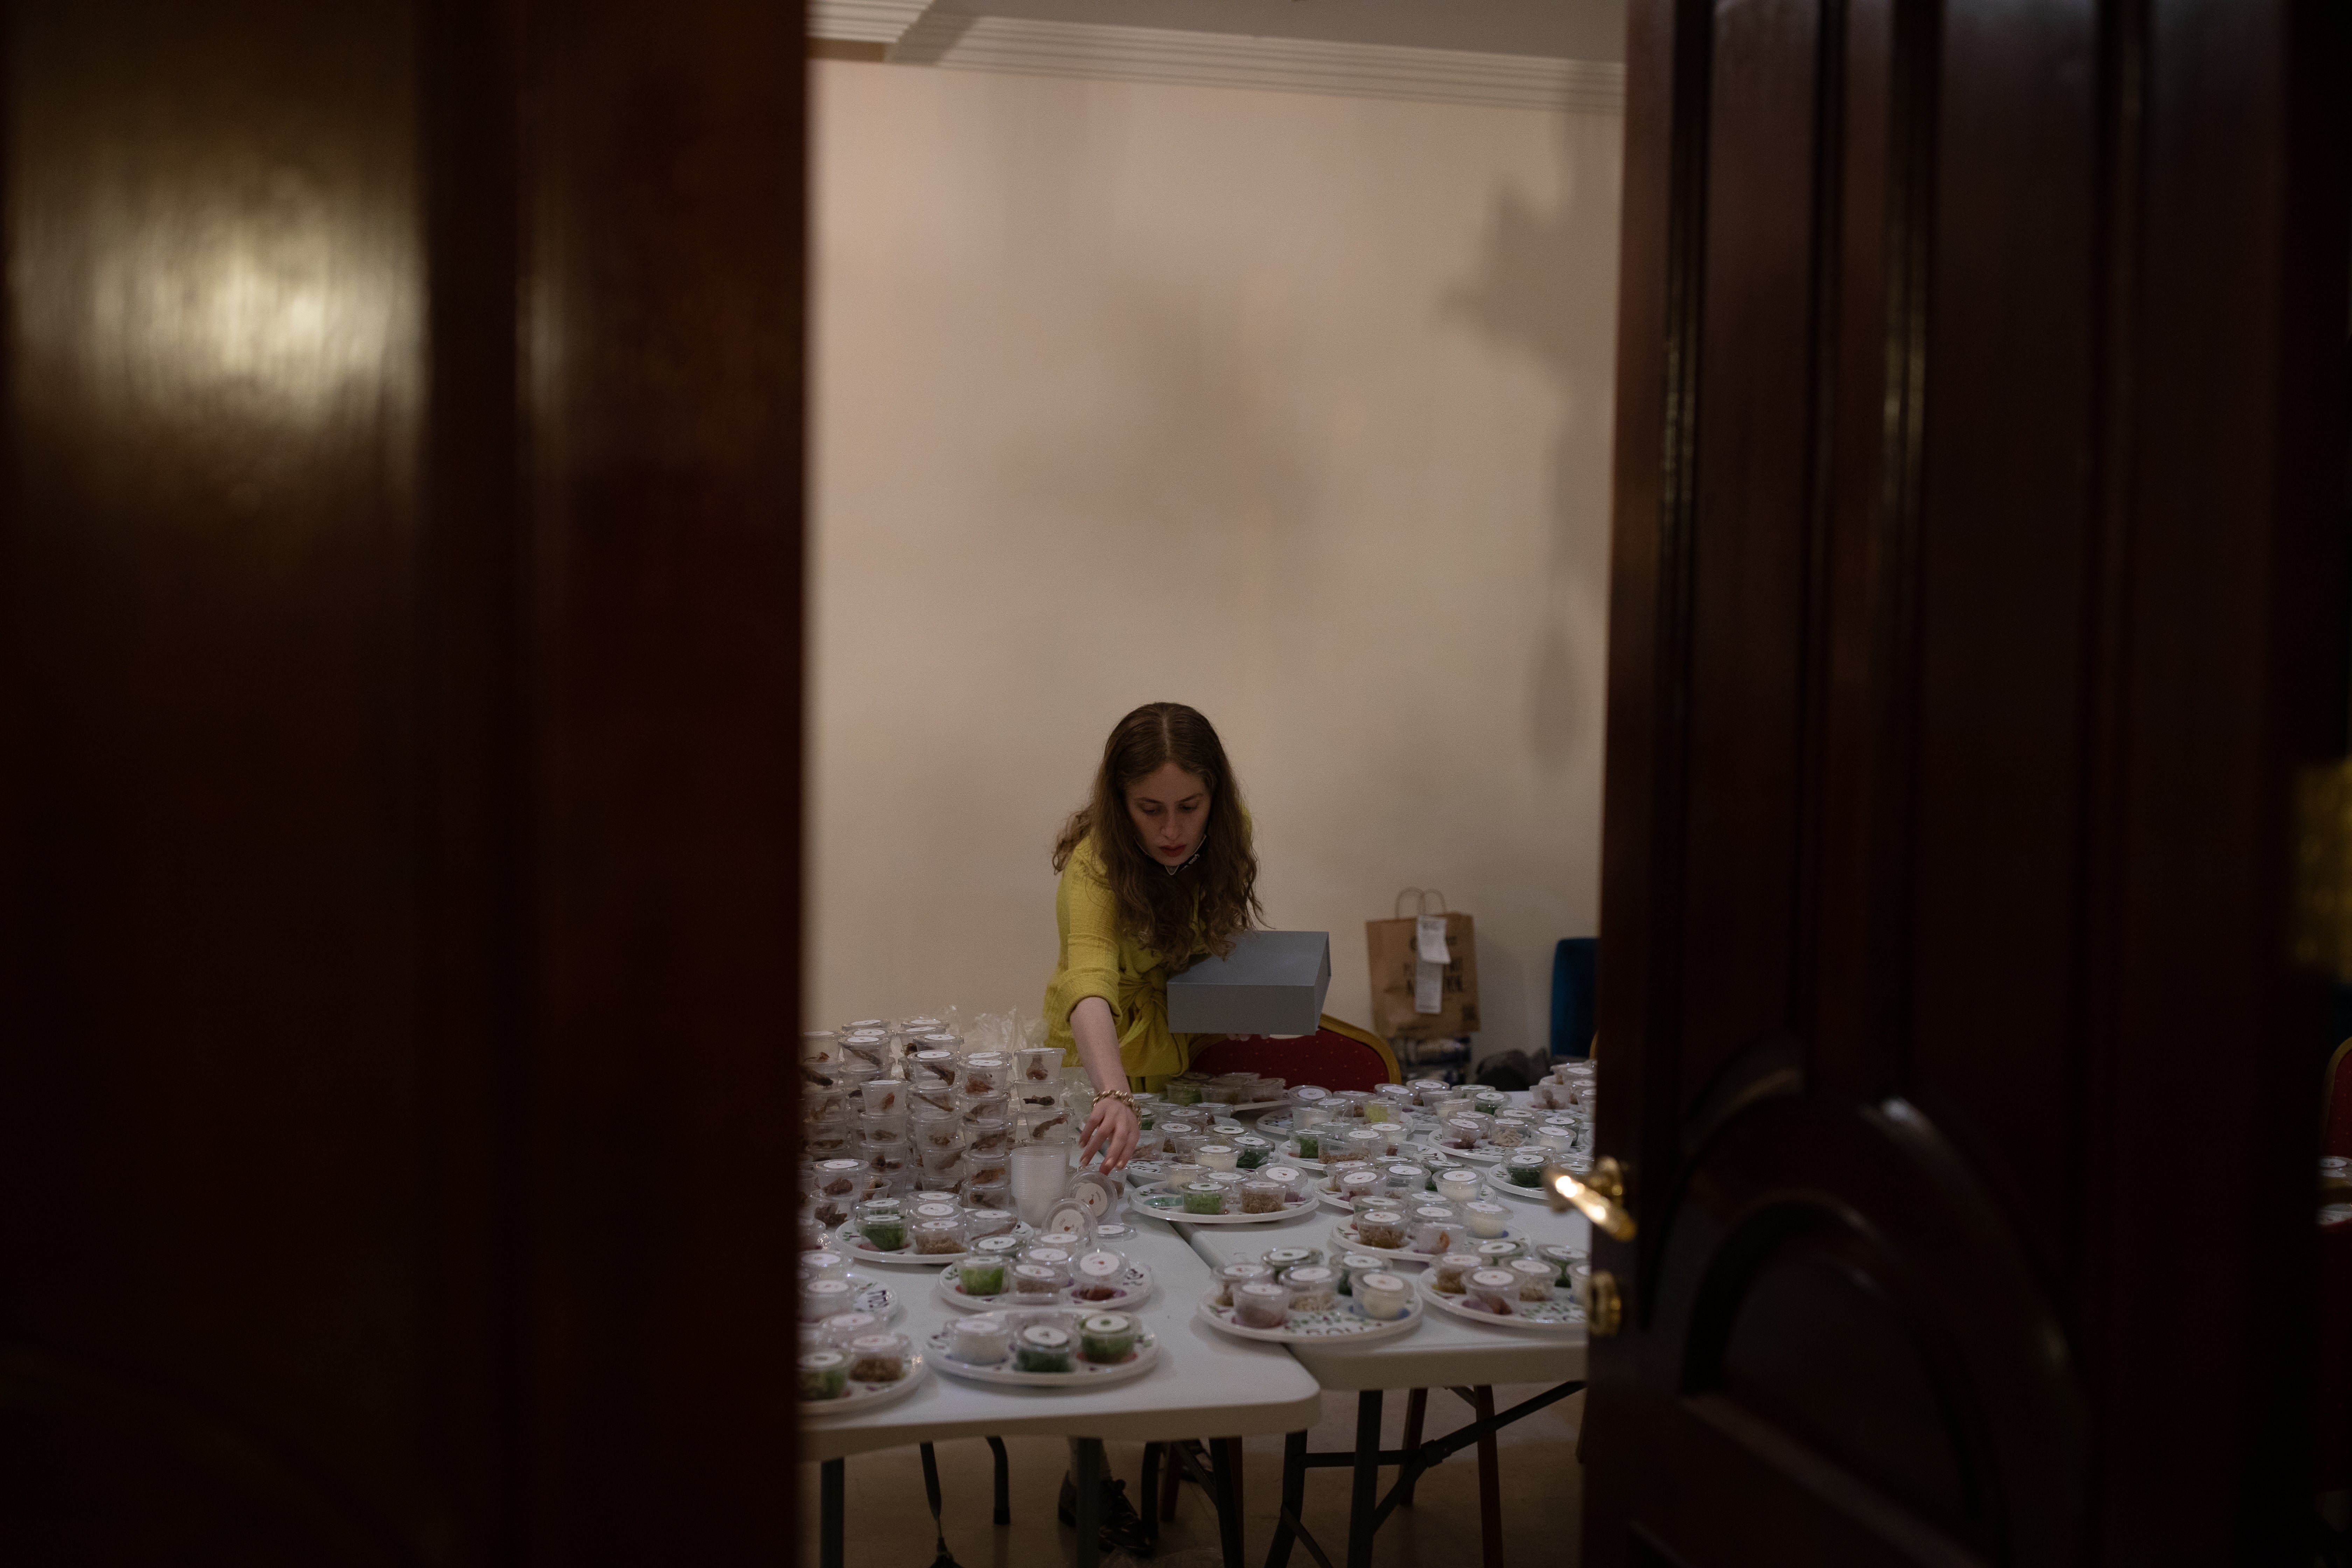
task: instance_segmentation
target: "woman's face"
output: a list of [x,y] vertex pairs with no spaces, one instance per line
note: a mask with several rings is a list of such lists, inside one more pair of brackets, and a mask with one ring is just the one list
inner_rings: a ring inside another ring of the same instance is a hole
[[1181,865],[1201,845],[1211,810],[1210,792],[1204,781],[1171,762],[1127,788],[1127,808],[1142,845],[1161,865]]

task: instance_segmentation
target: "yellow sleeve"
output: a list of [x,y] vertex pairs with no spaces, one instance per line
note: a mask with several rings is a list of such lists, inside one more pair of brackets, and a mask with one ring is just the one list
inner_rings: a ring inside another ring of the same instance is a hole
[[1058,966],[1046,990],[1044,1010],[1050,1042],[1070,1048],[1069,1016],[1079,1001],[1089,995],[1102,996],[1117,1016],[1120,994],[1119,937],[1115,897],[1095,865],[1091,843],[1082,843],[1073,853],[1061,876],[1055,899],[1060,943]]

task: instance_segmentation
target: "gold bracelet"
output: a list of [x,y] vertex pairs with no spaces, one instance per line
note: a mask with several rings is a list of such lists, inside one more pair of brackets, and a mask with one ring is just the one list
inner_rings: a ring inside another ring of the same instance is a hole
[[1096,1096],[1097,1100],[1114,1100],[1123,1104],[1131,1113],[1136,1113],[1137,1110],[1132,1090],[1122,1088],[1105,1091],[1098,1091]]

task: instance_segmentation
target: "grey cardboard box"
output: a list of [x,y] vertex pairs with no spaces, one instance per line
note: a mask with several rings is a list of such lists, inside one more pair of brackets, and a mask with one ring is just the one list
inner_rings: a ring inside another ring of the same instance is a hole
[[1169,1027],[1179,1033],[1310,1034],[1318,1029],[1331,973],[1328,932],[1255,931],[1240,934],[1230,956],[1206,958],[1168,982]]

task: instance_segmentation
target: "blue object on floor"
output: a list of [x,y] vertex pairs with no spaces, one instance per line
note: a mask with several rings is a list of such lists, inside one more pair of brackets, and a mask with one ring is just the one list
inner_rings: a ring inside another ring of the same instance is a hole
[[1597,970],[1597,937],[1561,939],[1556,945],[1553,963],[1549,1049],[1552,1058],[1587,1058],[1597,1025],[1595,987]]

